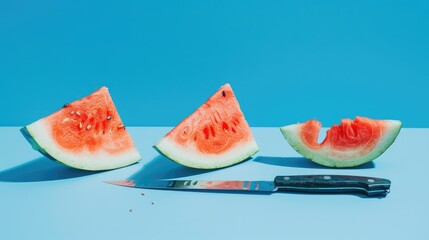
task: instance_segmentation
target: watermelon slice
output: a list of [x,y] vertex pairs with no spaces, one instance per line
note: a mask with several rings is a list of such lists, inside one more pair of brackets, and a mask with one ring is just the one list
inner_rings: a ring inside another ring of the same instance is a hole
[[189,167],[201,169],[214,169],[226,167],[241,162],[255,154],[259,149],[248,124],[241,110],[238,102],[230,85],[227,84],[222,87],[201,106],[194,112],[163,137],[154,147],[158,151],[172,160],[178,163]]
[[107,87],[103,87],[85,98],[64,105],[62,109],[21,129],[22,133],[30,143],[34,149],[40,152],[50,159],[58,161],[74,168],[89,170],[104,170],[113,169],[126,166],[136,162],[141,159],[140,155],[136,148],[130,135],[123,124],[109,93]]
[[356,117],[355,120],[347,119],[343,119],[340,125],[333,125],[326,133],[326,137],[322,143],[318,144],[318,138],[320,130],[322,126],[320,122],[315,119],[303,123],[286,126],[279,128],[288,142],[296,151],[308,159],[325,166],[334,167],[352,167],[360,165],[373,160],[385,152],[395,140],[401,128],[402,124],[399,120],[375,120],[363,117]]

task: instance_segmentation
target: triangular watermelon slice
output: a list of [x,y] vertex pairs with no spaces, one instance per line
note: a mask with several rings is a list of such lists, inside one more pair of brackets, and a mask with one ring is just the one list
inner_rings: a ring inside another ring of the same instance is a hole
[[21,131],[30,143],[34,149],[40,152],[49,158],[75,168],[87,170],[104,170],[113,169],[126,166],[139,161],[141,158],[139,153],[135,147],[131,136],[126,129],[119,115],[106,86],[88,96],[65,105],[62,109],[21,129]]
[[158,151],[177,163],[193,168],[206,169],[213,169],[225,167],[241,162],[246,159],[255,154],[259,149],[232,89],[229,84],[225,84],[200,107],[168,133],[154,146]]
[[318,143],[319,132],[322,126],[320,122],[315,119],[303,123],[288,125],[280,128],[281,132],[292,147],[299,153],[308,159],[322,165],[330,167],[351,167],[358,166],[373,160],[379,156],[388,149],[395,140],[398,135],[402,125],[401,121],[395,120],[376,120],[364,117],[357,117],[353,120],[349,119],[343,119],[340,125],[334,125],[326,132],[326,136],[322,143]]

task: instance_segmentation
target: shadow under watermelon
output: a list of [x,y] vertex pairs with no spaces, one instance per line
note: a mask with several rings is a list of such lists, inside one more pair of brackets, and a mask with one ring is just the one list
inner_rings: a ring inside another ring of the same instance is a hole
[[136,183],[151,180],[167,179],[171,179],[197,175],[206,173],[214,170],[195,169],[189,167],[183,166],[173,161],[162,155],[159,155],[144,165],[141,169],[127,179],[132,179]]
[[0,182],[32,182],[49,181],[81,177],[98,173],[101,171],[88,171],[76,169],[67,166],[44,157],[39,158],[35,159],[11,168],[0,171]]
[[[333,169],[333,168],[320,165],[309,160],[303,157],[277,157],[263,156],[259,156],[252,160],[255,162],[272,165],[287,167],[302,168],[325,169]],[[340,168],[343,169],[370,169],[375,167],[375,165],[373,161],[351,168]]]

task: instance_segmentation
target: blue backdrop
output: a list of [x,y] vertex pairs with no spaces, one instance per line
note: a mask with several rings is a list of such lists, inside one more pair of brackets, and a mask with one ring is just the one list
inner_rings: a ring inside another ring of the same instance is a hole
[[232,1],[228,0],[200,1],[42,1],[0,1],[0,125],[26,125],[60,108],[63,104],[82,97],[104,85],[108,86],[125,124],[136,126],[174,126],[201,104],[225,82],[231,83],[247,119],[252,126],[279,126],[317,117],[326,126],[336,123],[342,118],[353,118],[357,115],[383,119],[401,119],[406,127],[429,127],[428,95],[429,65],[429,1],[358,0],[354,1],[268,1]]

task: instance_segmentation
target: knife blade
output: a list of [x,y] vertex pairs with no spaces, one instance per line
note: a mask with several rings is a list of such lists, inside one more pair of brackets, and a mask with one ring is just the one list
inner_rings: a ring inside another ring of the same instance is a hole
[[293,192],[316,193],[360,193],[369,196],[384,196],[390,192],[390,187],[391,183],[388,179],[362,176],[338,175],[292,175],[290,176],[277,176],[271,181],[252,181],[230,180],[155,180],[135,181],[130,179],[126,180],[122,180],[104,181],[107,183],[122,186],[149,189],[183,190],[206,191],[232,191],[255,192],[267,193],[288,191]]

